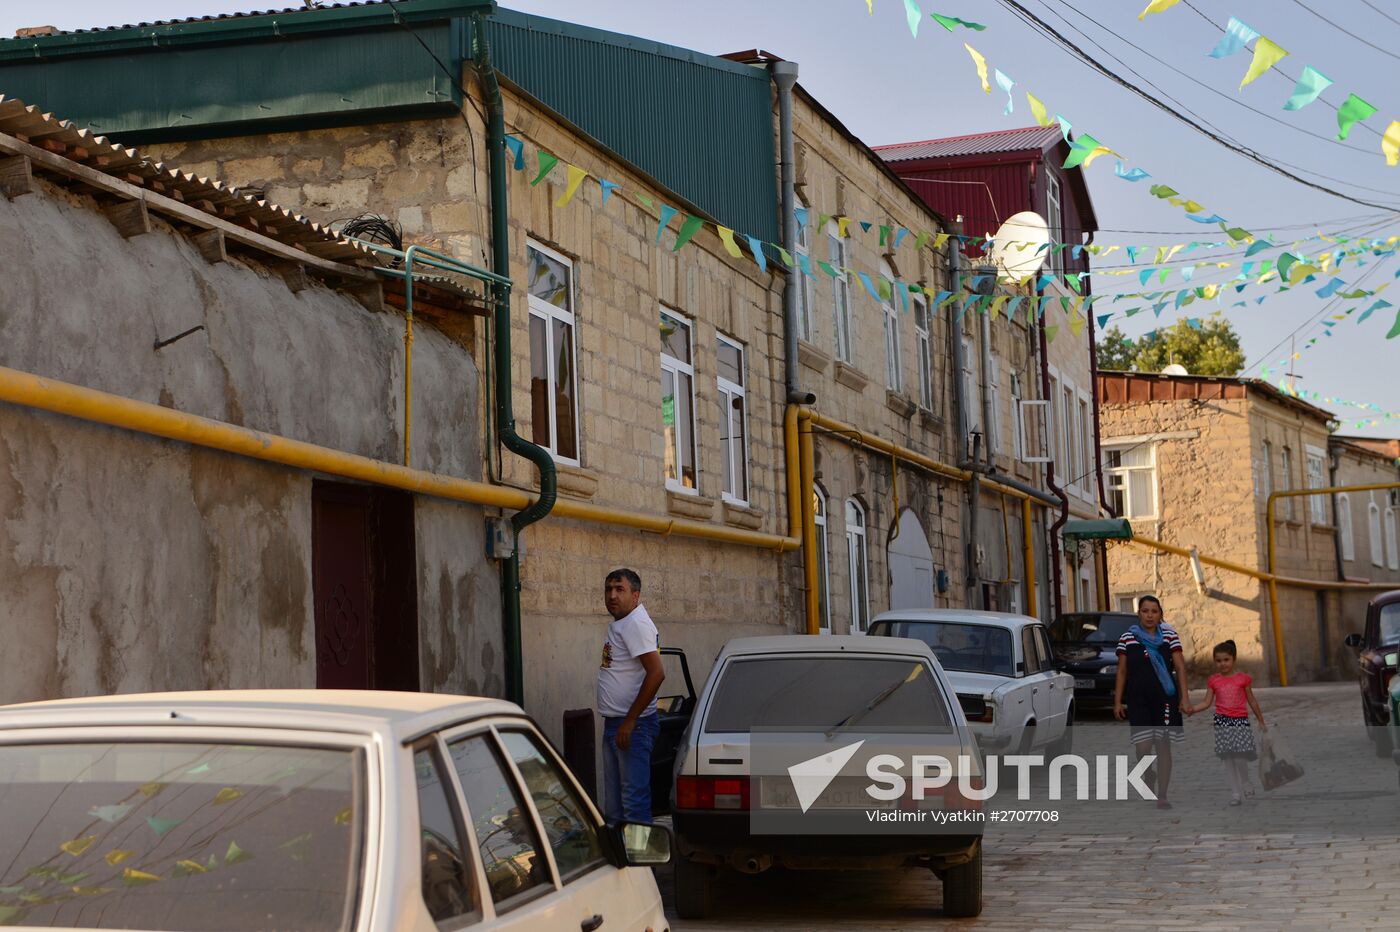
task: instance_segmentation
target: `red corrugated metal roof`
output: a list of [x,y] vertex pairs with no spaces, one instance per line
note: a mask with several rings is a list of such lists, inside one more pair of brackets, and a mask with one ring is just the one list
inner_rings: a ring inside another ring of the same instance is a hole
[[894,162],[946,157],[1003,153],[1021,151],[1042,152],[1062,140],[1060,128],[1034,126],[1015,129],[873,147],[886,161]]

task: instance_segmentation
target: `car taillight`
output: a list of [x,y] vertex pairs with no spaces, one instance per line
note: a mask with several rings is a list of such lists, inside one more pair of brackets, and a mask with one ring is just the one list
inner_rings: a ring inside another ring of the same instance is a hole
[[966,720],[970,723],[991,723],[993,719],[993,706],[980,696],[964,695],[960,694],[958,697],[959,703],[963,710]]
[[677,778],[675,802],[677,809],[728,810],[748,810],[750,806],[750,779],[746,776],[681,776]]

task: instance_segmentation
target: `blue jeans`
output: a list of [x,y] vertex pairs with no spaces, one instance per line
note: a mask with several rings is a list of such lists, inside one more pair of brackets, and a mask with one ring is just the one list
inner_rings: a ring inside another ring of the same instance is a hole
[[615,738],[623,718],[605,717],[602,744],[604,771],[602,803],[605,817],[609,822],[626,821],[652,823],[651,794],[651,761],[653,747],[659,732],[659,716],[655,713],[639,717],[632,732],[628,748],[624,750],[617,746]]

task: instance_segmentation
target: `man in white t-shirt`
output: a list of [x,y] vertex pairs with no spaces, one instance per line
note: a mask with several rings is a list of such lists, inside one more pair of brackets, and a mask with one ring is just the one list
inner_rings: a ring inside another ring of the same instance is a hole
[[609,624],[597,681],[597,705],[604,722],[602,746],[604,765],[603,809],[607,820],[651,823],[652,819],[650,776],[652,750],[660,727],[654,698],[665,676],[660,659],[658,630],[641,603],[641,580],[636,572],[624,568],[610,572],[605,581],[605,605],[614,620]]

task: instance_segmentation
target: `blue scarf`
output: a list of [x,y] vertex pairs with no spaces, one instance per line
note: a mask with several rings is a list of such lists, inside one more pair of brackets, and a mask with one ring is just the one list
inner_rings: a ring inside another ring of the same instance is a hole
[[1175,697],[1177,689],[1160,649],[1164,643],[1165,639],[1163,626],[1159,623],[1154,636],[1150,636],[1140,625],[1132,625],[1129,630],[1142,645],[1163,690],[1168,697]]

